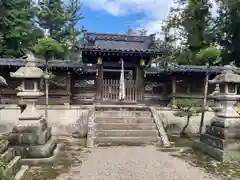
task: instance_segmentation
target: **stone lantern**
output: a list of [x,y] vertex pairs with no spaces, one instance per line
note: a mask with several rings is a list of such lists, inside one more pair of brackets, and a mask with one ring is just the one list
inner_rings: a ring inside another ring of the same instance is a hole
[[219,92],[212,94],[212,98],[213,97],[217,103],[217,108],[213,108],[215,115],[211,121],[211,125],[206,126],[206,132],[200,135],[200,141],[199,146],[201,150],[213,157],[217,159],[222,161],[235,160],[240,160],[240,153],[238,153],[240,146],[239,142],[240,140],[240,116],[237,112],[235,108],[236,102],[240,99],[240,95],[237,94],[237,88],[240,81],[240,75],[234,73],[231,66],[225,66],[225,71],[221,74],[217,76],[212,80],[208,82],[214,84],[219,84]]
[[36,59],[32,56],[28,56],[24,67],[19,68],[16,72],[10,74],[12,78],[18,78],[21,82],[20,91],[16,94],[23,100],[26,105],[26,107],[20,115],[19,118],[19,123],[14,127],[12,132],[9,137],[10,145],[15,148],[17,155],[22,156],[23,160],[28,162],[33,161],[37,162],[41,161],[41,158],[50,158],[58,147],[56,141],[52,136],[50,127],[48,127],[47,121],[43,117],[40,111],[36,107],[36,102],[44,93],[40,92],[40,82],[44,75],[43,71],[37,67]]

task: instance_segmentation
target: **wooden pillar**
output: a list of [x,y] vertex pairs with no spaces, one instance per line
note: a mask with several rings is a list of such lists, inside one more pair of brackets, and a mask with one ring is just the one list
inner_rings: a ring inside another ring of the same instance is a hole
[[72,84],[71,81],[72,83],[72,73],[70,72],[67,73],[66,82],[66,89],[68,97],[68,103],[71,104],[72,94],[72,86],[71,88]]
[[143,67],[142,67],[139,65],[137,65],[136,68],[136,99],[137,101],[141,101],[143,100],[144,90],[144,74]]
[[137,102],[139,98],[139,91],[140,87],[138,86],[140,86],[139,81],[139,73],[140,69],[138,65],[136,67],[136,81],[135,94],[135,98]]
[[172,80],[172,106],[175,106],[176,104],[176,77],[174,74],[171,76]]
[[144,94],[144,88],[145,90],[144,85],[144,71],[143,67],[140,67],[140,76],[139,74],[140,80],[140,99],[142,102]]
[[100,57],[98,57],[97,66],[97,72],[96,77],[97,75],[96,79],[97,79],[96,83],[97,87],[96,89],[97,91],[96,95],[97,93],[97,98],[96,98],[98,102],[101,102],[103,99],[103,82],[104,84],[103,77],[103,69],[102,58]]
[[74,74],[71,73],[70,86],[71,97],[70,98],[70,104],[73,104],[74,98],[73,100],[75,89],[75,82],[76,76],[75,78]]

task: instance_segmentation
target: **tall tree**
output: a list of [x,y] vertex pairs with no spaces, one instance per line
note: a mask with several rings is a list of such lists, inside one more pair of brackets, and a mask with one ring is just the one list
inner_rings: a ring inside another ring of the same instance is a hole
[[65,39],[66,44],[68,47],[70,58],[71,60],[79,59],[77,47],[80,43],[79,35],[80,35],[83,30],[83,26],[82,28],[79,28],[77,27],[80,20],[81,20],[84,18],[81,12],[80,11],[82,6],[81,5],[80,0],[69,0],[68,3],[65,8],[66,13],[67,17],[67,21],[66,22],[64,31],[63,36]]
[[211,32],[211,28],[210,24],[212,19],[211,16],[210,10],[211,6],[211,3],[207,0],[178,0],[177,3],[178,3],[178,7],[177,8],[173,8],[171,12],[173,14],[172,15],[169,20],[169,26],[175,28],[179,29],[181,33],[180,35],[181,39],[183,36],[186,40],[184,43],[185,49],[184,54],[188,53],[188,60],[187,64],[201,64],[201,63],[197,61],[196,55],[199,51],[201,49],[205,47],[209,46],[212,41],[212,37],[210,33]]
[[34,32],[35,27],[32,23],[32,19],[34,18],[34,13],[35,11],[32,0],[0,0],[0,47],[1,45],[0,52],[0,57],[18,57],[22,55],[21,50],[26,50],[30,47],[30,43],[34,38],[35,37]]
[[49,33],[49,36],[53,39],[59,41],[57,42],[62,42],[63,38],[62,36],[62,32],[67,20],[67,16],[64,10],[63,4],[65,4],[60,0],[39,0],[38,5],[39,3],[39,8],[40,8],[38,13],[37,16],[39,24],[40,27]]
[[227,0],[229,1],[221,0],[217,0],[218,6],[218,11],[219,15],[216,22],[216,27],[215,31],[217,35],[217,40],[220,45],[222,48],[222,60],[224,64],[227,64],[233,61],[235,61],[236,66],[240,66],[240,59],[239,61],[240,53],[240,31],[239,33],[240,25],[240,20],[239,22],[240,16],[239,10],[240,4],[240,0]]

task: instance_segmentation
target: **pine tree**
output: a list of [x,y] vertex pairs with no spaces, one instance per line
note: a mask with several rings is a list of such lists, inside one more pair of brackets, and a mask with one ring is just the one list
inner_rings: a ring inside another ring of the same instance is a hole
[[220,45],[222,49],[222,60],[224,64],[228,64],[233,61],[235,61],[236,66],[240,66],[240,59],[239,61],[240,53],[240,34],[239,30],[240,28],[240,23],[239,19],[240,19],[239,9],[240,5],[240,0],[231,0],[227,1],[223,0],[217,0],[218,6],[219,6],[218,11],[219,15],[216,22],[216,26],[215,31],[217,35],[217,40]]
[[39,26],[43,29],[49,33],[49,35],[51,38],[60,42],[62,41],[62,32],[67,20],[67,16],[64,10],[63,5],[64,3],[60,0],[40,0],[38,4],[39,4],[39,11],[37,15]]
[[[29,45],[30,41],[32,41],[34,32],[33,31],[34,27],[31,21],[33,19],[34,15],[34,11],[33,4],[31,0],[0,0],[0,53],[0,57],[17,57],[22,56],[21,50],[25,50],[29,49]],[[32,38],[29,39],[30,35]]]
[[180,62],[186,64],[201,64],[201,62],[197,62],[196,55],[199,51],[201,49],[210,45],[213,40],[211,32],[211,27],[210,25],[212,21],[210,10],[211,4],[209,0],[180,0],[177,1],[178,7],[172,9],[168,22],[170,28],[174,28],[178,29],[180,33],[178,37],[186,40],[183,44],[185,47],[183,52],[185,57],[181,60],[185,59],[186,62]]

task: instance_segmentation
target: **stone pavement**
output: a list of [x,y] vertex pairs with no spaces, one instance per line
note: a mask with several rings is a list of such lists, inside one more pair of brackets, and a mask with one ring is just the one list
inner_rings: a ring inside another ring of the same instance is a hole
[[96,148],[92,148],[88,158],[86,158],[81,166],[72,168],[68,174],[63,174],[56,179],[58,180],[215,180],[219,179],[211,176],[202,170],[196,167],[191,166],[183,160],[173,157],[167,152],[156,151],[158,150],[155,146],[148,146],[144,147],[114,147]]

